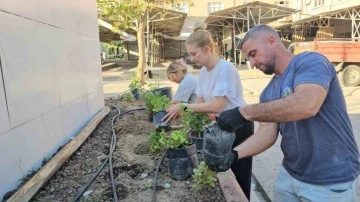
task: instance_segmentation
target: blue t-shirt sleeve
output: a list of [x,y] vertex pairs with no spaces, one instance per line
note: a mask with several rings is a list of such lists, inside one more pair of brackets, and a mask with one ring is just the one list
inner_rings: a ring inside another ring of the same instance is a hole
[[298,57],[298,61],[296,61],[295,66],[296,69],[294,83],[294,90],[299,84],[312,83],[319,84],[327,90],[328,92],[331,81],[336,77],[336,72],[334,66],[323,56],[319,54],[315,53],[304,53],[302,57]]
[[188,103],[192,94],[195,92],[197,84],[197,82],[195,78],[191,77],[191,75],[186,75],[183,80],[179,85],[178,89],[173,99],[174,100],[176,100]]

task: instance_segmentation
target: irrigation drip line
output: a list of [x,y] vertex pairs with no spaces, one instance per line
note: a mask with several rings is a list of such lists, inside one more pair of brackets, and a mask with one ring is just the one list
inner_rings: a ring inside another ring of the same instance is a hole
[[[112,159],[113,153],[115,149],[116,145],[116,133],[114,127],[114,120],[115,122],[117,121],[121,114],[119,107],[112,105],[112,107],[116,108],[118,111],[119,112],[117,116],[114,116],[111,123],[112,131],[112,136],[110,148],[109,155],[109,171],[113,196],[115,202],[118,202],[118,198],[116,188],[114,176],[113,171]],[[116,118],[116,121],[115,120]]]
[[87,183],[85,186],[83,186],[74,199],[73,202],[77,202],[81,197],[83,194],[87,189],[93,182],[98,176],[105,166],[107,164],[108,160],[109,159],[106,159],[101,166],[94,175]]
[[165,155],[165,152],[164,152],[161,157],[156,168],[155,174],[153,182],[152,198],[152,202],[156,202],[156,184],[158,171],[162,161]]
[[[82,187],[74,199],[73,202],[77,202],[88,188],[99,175],[107,163],[109,162],[109,169],[111,184],[115,202],[118,202],[118,198],[116,190],[115,182],[113,174],[112,159],[112,155],[115,149],[116,143],[116,133],[114,127],[114,123],[118,121],[120,117],[121,116],[130,112],[138,110],[143,110],[146,108],[138,108],[129,110],[122,113],[120,111],[119,107],[118,107],[114,105],[111,106],[115,108],[118,110],[118,114],[114,116],[111,123],[112,131],[112,136],[109,154],[109,157],[105,160],[101,166],[94,175],[88,182],[87,184]],[[114,122],[115,118],[117,120]]]

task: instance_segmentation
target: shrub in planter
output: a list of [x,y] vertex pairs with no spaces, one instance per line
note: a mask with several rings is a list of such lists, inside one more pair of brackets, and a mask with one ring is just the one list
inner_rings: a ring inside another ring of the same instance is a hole
[[209,169],[205,162],[203,161],[202,160],[197,168],[194,168],[192,177],[193,179],[193,183],[192,187],[196,189],[199,189],[205,186],[207,186],[213,188],[215,187],[216,183],[216,172]]
[[166,132],[163,130],[159,131],[155,131],[151,132],[150,137],[150,152],[155,153],[162,152],[160,151],[165,151],[167,149],[166,146]]
[[185,179],[191,176],[193,168],[198,165],[197,153],[195,144],[190,144],[189,140],[187,139],[187,135],[185,130],[174,130],[168,137],[166,142],[167,148],[167,156],[169,160],[168,163],[168,167],[170,176],[176,179],[180,180]]
[[165,110],[168,108],[170,101],[170,99],[165,96],[161,96],[161,95],[152,91],[147,91],[143,93],[143,99],[145,106],[145,107],[149,114],[153,115],[152,114],[159,111]]
[[171,122],[163,122],[162,119],[166,114],[166,109],[168,108],[170,101],[167,96],[156,96],[151,100],[151,104],[153,108],[152,110],[153,112],[152,118],[153,116],[153,122],[155,125],[156,130],[167,129],[169,129],[170,123]]
[[171,100],[172,98],[172,87],[164,87],[160,88],[156,88],[152,90],[152,92],[157,93],[161,95],[166,96]]
[[132,94],[127,92],[128,93],[124,93],[122,96],[122,99],[129,102],[133,102],[135,98],[134,98]]
[[185,109],[185,106],[182,106],[181,121],[184,125],[186,129],[187,128],[191,129],[189,135],[192,142],[196,144],[197,148],[198,151],[202,151],[203,143],[203,136],[205,128],[205,125],[209,124],[211,122],[209,118],[208,114],[195,112],[190,109]]
[[150,117],[149,121],[152,121],[155,125],[156,130],[160,131],[162,129],[168,129],[170,125],[170,123],[161,121],[161,119],[165,116],[166,112],[165,110],[168,108],[170,101],[166,96],[162,96],[156,93],[150,92],[152,91],[148,91],[143,94],[143,98],[146,109],[148,112]]
[[147,91],[143,93],[143,99],[145,107],[150,116],[152,116],[153,112],[153,103],[152,101],[154,98],[155,100],[157,95],[150,91]]
[[135,100],[139,100],[140,98],[141,86],[140,79],[137,77],[133,77],[130,82],[129,86],[128,86],[131,92],[131,93],[135,99]]

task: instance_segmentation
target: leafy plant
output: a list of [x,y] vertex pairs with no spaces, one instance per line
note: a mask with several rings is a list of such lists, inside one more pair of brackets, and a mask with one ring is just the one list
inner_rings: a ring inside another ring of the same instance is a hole
[[136,89],[140,90],[141,88],[141,83],[139,78],[135,76],[131,79],[129,86],[127,86],[131,89],[129,90],[134,90]]
[[178,148],[186,146],[190,144],[190,142],[187,137],[187,134],[185,130],[177,130],[170,132],[172,133],[167,133],[163,130],[159,132],[152,132],[150,136],[150,151],[154,153],[166,150],[167,149],[172,148],[170,149]]
[[185,109],[185,106],[182,106],[180,119],[183,124],[184,124],[185,128],[189,128],[193,131],[200,132],[204,131],[204,127],[205,125],[210,123],[211,121],[208,115],[209,114],[204,113],[194,112],[193,110],[189,109]]
[[152,92],[153,91],[148,91],[144,93],[143,94],[143,98],[145,106],[148,112],[151,114],[155,113],[159,111],[165,110],[168,108],[170,101],[170,99],[166,96],[161,96],[160,94]]
[[132,102],[135,100],[131,93],[127,93],[129,92],[125,93],[124,93],[122,97],[125,101]]
[[171,133],[170,134],[167,139],[166,143],[166,147],[169,148],[177,148],[189,145],[190,143],[187,137],[187,132],[184,130],[176,130]]
[[143,93],[143,99],[145,106],[146,110],[150,113],[148,114],[153,114],[153,104],[152,100],[156,99],[156,94],[150,91],[147,91]]
[[170,99],[168,97],[164,95],[160,96],[158,96],[160,95],[156,96],[152,99],[152,103],[153,109],[152,109],[154,113],[164,110],[165,110],[169,107]]
[[151,91],[160,87],[160,85],[159,80],[155,79],[154,78],[153,82],[147,84],[148,89]]
[[161,132],[153,131],[150,135],[150,152],[155,153],[163,151],[166,149],[166,132],[163,130],[159,131]]
[[194,181],[192,187],[196,189],[199,189],[205,186],[207,186],[213,188],[215,187],[216,179],[216,172],[209,169],[205,162],[203,161],[201,161],[198,167],[193,169],[193,173],[192,177]]

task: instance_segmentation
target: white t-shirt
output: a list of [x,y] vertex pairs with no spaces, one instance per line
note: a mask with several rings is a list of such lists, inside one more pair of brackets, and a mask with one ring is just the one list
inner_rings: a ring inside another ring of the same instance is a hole
[[204,65],[199,72],[198,81],[198,85],[196,91],[197,97],[203,97],[205,102],[209,102],[213,97],[220,96],[226,96],[227,100],[226,104],[222,110],[223,111],[237,107],[241,107],[247,105],[243,97],[243,90],[241,81],[240,76],[237,71],[233,64],[224,60],[220,60],[213,70],[208,71]]

